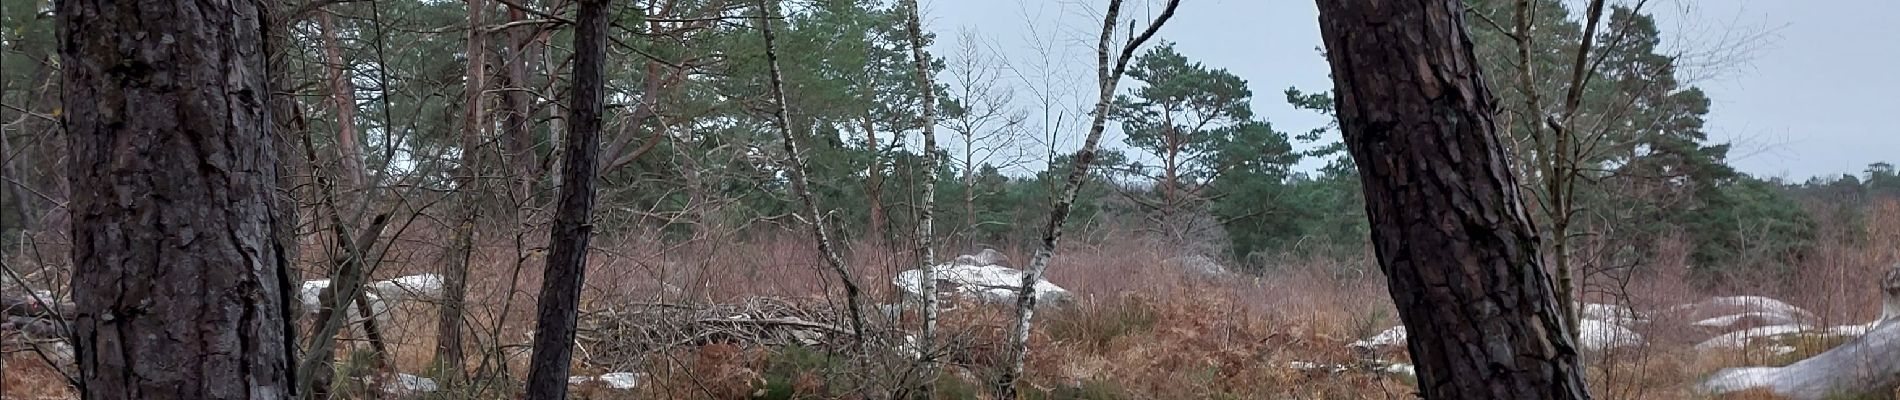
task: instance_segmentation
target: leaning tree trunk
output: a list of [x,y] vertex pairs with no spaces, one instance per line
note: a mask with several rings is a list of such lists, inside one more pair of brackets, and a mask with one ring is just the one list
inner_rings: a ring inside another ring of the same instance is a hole
[[1587,399],[1579,357],[1554,296],[1551,279],[1539,259],[1536,232],[1527,217],[1490,116],[1493,107],[1464,28],[1461,4],[1455,0],[1319,0],[1322,33],[1335,83],[1337,114],[1346,143],[1362,177],[1375,250],[1401,318],[1410,331],[1409,348],[1417,368],[1420,394],[1429,399],[1514,398]]
[[810,190],[807,164],[796,137],[792,132],[787,117],[789,105],[784,89],[783,77],[776,51],[776,39],[772,22],[777,14],[775,0],[759,0],[760,16],[758,20],[767,59],[769,88],[775,104],[771,117],[773,128],[778,131],[782,146],[789,160],[787,170],[795,196],[799,198],[816,245],[826,263],[838,274],[844,290],[856,351],[866,361],[869,357],[865,350],[866,330],[863,313],[861,288],[838,252],[824,221],[824,214]]
[[76,0],[56,2],[62,38],[61,59],[71,169],[75,318],[75,342],[84,398],[240,399],[293,397],[293,344],[286,322],[289,287],[273,215],[277,155],[271,136],[261,2],[121,2]]
[[1814,400],[1844,398],[1882,398],[1892,394],[1900,384],[1900,323],[1894,323],[1900,315],[1900,264],[1889,271],[1881,284],[1884,297],[1882,314],[1874,329],[1857,339],[1807,359],[1782,367],[1759,367],[1723,369],[1702,384],[1700,389],[1712,395],[1752,389],[1764,390],[1782,398],[1801,400]]
[[594,205],[600,148],[598,140],[601,127],[604,98],[603,72],[606,55],[605,48],[609,0],[579,0],[574,33],[574,55],[570,104],[570,128],[566,138],[567,154],[561,169],[562,179],[555,218],[550,234],[550,248],[537,307],[537,322],[526,388],[526,398],[556,400],[566,399],[577,320],[577,311],[592,227],[590,220]]
[[1017,294],[1016,320],[1009,333],[1007,348],[1009,359],[996,379],[992,398],[1001,399],[1017,399],[1016,383],[1023,372],[1029,349],[1030,333],[1038,297],[1034,291],[1055,251],[1063,234],[1063,229],[1081,186],[1086,181],[1091,165],[1098,155],[1099,142],[1105,129],[1106,120],[1117,85],[1135,51],[1148,40],[1170,19],[1180,4],[1180,0],[1169,0],[1163,10],[1144,31],[1126,41],[1111,65],[1111,47],[1122,1],[1110,0],[1105,13],[1097,46],[1097,69],[1098,99],[1091,113],[1091,125],[1081,149],[1077,151],[1061,191],[1056,197],[1038,249],[1025,269]]

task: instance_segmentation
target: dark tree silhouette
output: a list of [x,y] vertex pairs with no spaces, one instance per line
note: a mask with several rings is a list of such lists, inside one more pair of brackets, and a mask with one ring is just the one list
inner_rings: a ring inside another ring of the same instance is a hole
[[1551,279],[1540,260],[1536,231],[1529,221],[1492,121],[1493,100],[1483,81],[1463,23],[1462,6],[1457,0],[1321,0],[1319,20],[1335,83],[1337,114],[1346,144],[1361,174],[1374,246],[1402,320],[1409,330],[1409,348],[1418,369],[1419,394],[1431,399],[1587,399],[1580,361],[1562,314],[1555,301]]
[[606,32],[608,24],[608,0],[580,0],[575,21],[573,74],[570,103],[571,123],[566,142],[567,155],[564,162],[555,219],[550,234],[550,247],[538,303],[537,322],[525,398],[557,400],[566,398],[578,312],[579,299],[592,229],[590,220],[596,199],[600,131],[604,102],[603,70],[606,59]]

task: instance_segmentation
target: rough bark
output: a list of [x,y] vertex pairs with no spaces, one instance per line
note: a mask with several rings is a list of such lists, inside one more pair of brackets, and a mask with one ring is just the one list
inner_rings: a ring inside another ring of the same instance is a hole
[[1098,154],[1099,144],[1117,85],[1135,51],[1155,34],[1173,15],[1179,4],[1180,0],[1169,0],[1164,9],[1145,30],[1125,43],[1114,63],[1110,63],[1111,48],[1122,0],[1111,0],[1106,10],[1097,47],[1097,69],[1098,99],[1091,113],[1092,122],[1082,147],[1076,154],[1070,171],[1054,204],[1039,247],[1025,270],[1018,294],[1015,325],[1011,329],[1007,350],[1010,358],[1005,368],[997,377],[994,399],[1017,399],[1016,383],[1023,371],[1037,298],[1034,288],[1041,280],[1061,238],[1067,219],[1080,188]]
[[36,215],[33,198],[28,195],[29,191],[25,186],[26,178],[20,175],[14,165],[16,156],[8,137],[7,132],[0,131],[0,186],[6,186],[5,194],[10,196],[11,206],[7,207],[13,210],[17,218],[11,226],[0,222],[0,232],[10,227],[22,230],[29,230],[33,228],[33,223]]
[[74,323],[82,396],[87,398],[280,399],[293,397],[293,342],[287,323],[287,281],[274,215],[277,156],[265,104],[269,99],[262,2],[142,2],[62,1],[56,3],[64,44],[61,49],[72,196],[73,280],[77,312]]
[[577,318],[577,310],[592,231],[590,220],[595,201],[600,152],[599,135],[601,129],[604,98],[604,65],[606,61],[606,32],[608,24],[608,0],[579,0],[574,36],[575,55],[569,101],[570,125],[566,138],[567,153],[562,166],[562,179],[555,218],[550,234],[550,247],[537,306],[537,322],[526,388],[526,398],[557,400],[566,399]]
[[444,290],[443,298],[438,311],[436,347],[434,366],[440,369],[449,385],[458,385],[466,365],[463,341],[463,324],[469,265],[473,257],[477,221],[485,184],[483,176],[485,166],[482,147],[485,123],[483,93],[487,76],[485,71],[487,39],[483,27],[486,2],[482,0],[467,0],[469,27],[465,51],[467,58],[464,79],[464,107],[460,145],[460,170],[457,177],[458,222],[451,241],[455,247],[451,262],[443,263]]
[[[318,13],[318,25],[322,41],[329,89],[337,120],[337,133],[336,142],[338,155],[339,175],[349,198],[361,198],[365,174],[355,119],[356,111],[355,88],[349,66],[342,56],[341,46],[329,13]],[[353,212],[357,202],[347,202]]]
[[[511,29],[506,40],[508,53],[504,63],[503,83],[507,90],[501,95],[502,107],[505,113],[502,128],[508,156],[505,161],[513,170],[514,183],[511,187],[511,200],[519,204],[528,204],[533,192],[535,177],[539,172],[529,118],[530,102],[527,92],[530,85],[527,68],[527,48],[533,45],[530,33],[524,29]],[[525,13],[521,10],[510,7],[509,18],[511,22],[524,21]]]
[[789,158],[787,169],[795,196],[799,198],[814,240],[825,262],[838,274],[845,291],[848,312],[856,345],[862,356],[865,336],[861,289],[847,266],[839,255],[823,220],[824,213],[809,189],[806,163],[796,136],[792,132],[786,117],[789,108],[783,88],[783,80],[775,46],[776,39],[772,26],[775,8],[766,0],[759,0],[760,14],[759,22],[765,46],[770,85],[775,107],[771,115],[773,125],[780,135],[783,148]]
[[869,217],[866,236],[881,243],[884,239],[883,229],[885,224],[884,205],[882,199],[884,177],[880,146],[872,117],[868,111],[861,119],[861,125],[866,135],[865,145],[869,153],[870,160],[866,170],[867,178],[865,188],[867,200]]
[[938,301],[935,274],[934,211],[936,203],[936,189],[938,158],[935,129],[937,112],[936,96],[931,77],[929,54],[925,53],[920,20],[920,10],[917,0],[906,0],[907,17],[905,23],[916,83],[920,91],[922,112],[923,158],[922,169],[922,197],[918,212],[918,250],[921,275],[922,323],[918,343],[921,378],[921,395],[929,396],[933,393],[937,367],[934,356],[936,330],[938,321]]
[[1417,367],[1420,394],[1427,398],[1517,398],[1588,399],[1571,331],[1555,301],[1551,280],[1539,257],[1536,231],[1528,219],[1491,120],[1492,98],[1480,75],[1464,26],[1461,3],[1453,0],[1412,0],[1406,1],[1340,0],[1319,2],[1321,29],[1335,83],[1337,112],[1345,142],[1361,174],[1375,251],[1404,325],[1408,326],[1410,352]]

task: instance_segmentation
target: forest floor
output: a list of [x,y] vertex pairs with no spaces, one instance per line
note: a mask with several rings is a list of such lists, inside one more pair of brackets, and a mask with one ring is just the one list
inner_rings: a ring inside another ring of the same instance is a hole
[[[1372,259],[1317,259],[1283,263],[1269,271],[1212,276],[1167,269],[1156,246],[1099,237],[1079,239],[1051,263],[1049,280],[1074,292],[1074,302],[1039,311],[1023,388],[1035,399],[1413,399],[1411,376],[1365,369],[1298,368],[1294,365],[1354,365],[1362,359],[1347,345],[1400,324]],[[730,304],[761,296],[842,309],[837,282],[801,238],[788,235],[747,240],[765,245],[732,245],[728,237],[668,245],[611,236],[596,240],[582,312],[624,308],[631,304]],[[604,362],[606,350],[581,346],[575,376],[630,371],[643,377],[638,389],[620,391],[589,383],[576,388],[576,398],[678,399],[723,398],[863,398],[895,371],[898,357],[846,362],[839,349],[822,346],[758,345],[741,341],[664,347],[636,363]],[[1610,283],[1595,281],[1585,301],[1624,304],[1643,311],[1720,295],[1746,294],[1776,297],[1811,311],[1825,324],[1869,322],[1879,313],[1877,277],[1896,261],[1896,250],[1842,245],[1804,260],[1803,273],[1771,280],[1734,280],[1719,291],[1698,290],[1685,279],[1684,255],[1666,254],[1638,276]],[[1838,342],[1804,344],[1788,355],[1749,350],[1702,351],[1693,346],[1708,335],[1682,326],[1642,326],[1634,329],[1649,340],[1645,346],[1586,354],[1589,384],[1595,397],[1606,399],[1696,399],[1693,386],[1718,369],[1736,366],[1783,365],[1827,349]],[[541,260],[530,245],[497,244],[477,254],[466,321],[479,349],[471,352],[470,370],[501,371],[502,376],[523,376]],[[947,367],[938,380],[938,399],[978,399],[1003,353],[999,347],[1010,315],[1003,307],[960,303],[944,316]],[[427,376],[434,352],[434,306],[416,302],[394,308],[387,334],[394,371]],[[29,351],[9,351],[0,377],[0,396],[9,399],[72,398],[63,378]],[[849,256],[870,303],[889,304],[898,298],[890,278],[908,267],[905,254],[859,244]],[[376,277],[383,278],[430,271],[441,250],[418,245],[389,253]],[[428,398],[508,398],[512,382],[492,382],[481,395],[430,394]],[[914,330],[914,317],[874,323],[881,331]],[[1900,243],[1900,232],[1878,230],[1872,243]],[[1028,251],[1003,248],[1006,254],[1026,260]],[[1402,349],[1379,355],[1402,363]],[[360,368],[361,362],[341,362],[344,368]],[[1900,219],[1898,212],[1875,219]]]

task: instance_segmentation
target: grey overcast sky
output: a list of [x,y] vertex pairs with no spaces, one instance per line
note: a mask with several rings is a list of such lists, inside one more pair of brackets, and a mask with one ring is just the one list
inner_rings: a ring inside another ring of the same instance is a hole
[[[1880,161],[1900,162],[1900,128],[1891,121],[1900,116],[1900,82],[1895,67],[1900,61],[1900,0],[1662,0],[1649,3],[1672,47],[1709,61],[1688,70],[1693,83],[1706,90],[1714,102],[1707,127],[1713,141],[1734,143],[1731,162],[1750,174],[1803,180],[1811,176],[1861,172],[1867,164]],[[1173,20],[1159,34],[1192,60],[1228,70],[1247,80],[1255,93],[1254,110],[1283,131],[1300,132],[1326,123],[1322,116],[1288,107],[1281,92],[1290,86],[1317,92],[1331,87],[1320,47],[1315,2],[1308,0],[1185,0]],[[1083,83],[1076,99],[1092,99],[1093,51],[1101,0],[924,0],[926,26],[940,35],[933,53],[953,57],[969,31],[1002,57],[998,64],[1029,65],[1041,57],[1035,42],[1056,46],[1054,57],[1063,61],[1060,73]],[[1133,1],[1123,15],[1152,15],[1160,5]],[[1030,94],[1019,87],[1018,101]],[[1118,136],[1104,141],[1118,144]]]

